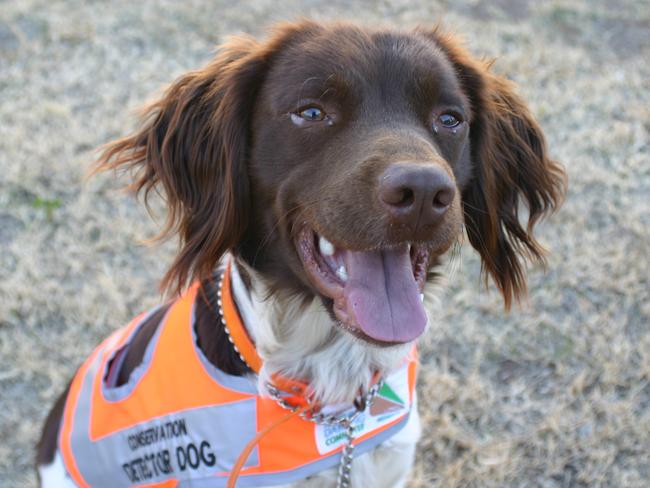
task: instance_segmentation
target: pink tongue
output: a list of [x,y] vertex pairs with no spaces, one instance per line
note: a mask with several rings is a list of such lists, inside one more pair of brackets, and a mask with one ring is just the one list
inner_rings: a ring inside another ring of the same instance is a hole
[[420,291],[413,275],[409,252],[405,249],[399,250],[364,252],[347,251],[345,257],[348,279],[344,289],[348,312],[356,321],[358,326],[365,334],[378,341],[384,342],[403,343],[411,341],[421,335],[425,328],[427,319],[420,297]]

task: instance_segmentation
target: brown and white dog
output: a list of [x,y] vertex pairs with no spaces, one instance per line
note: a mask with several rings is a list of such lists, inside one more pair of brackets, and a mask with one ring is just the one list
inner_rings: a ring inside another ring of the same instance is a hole
[[[502,294],[507,307],[526,292],[524,258],[541,259],[543,251],[532,235],[534,223],[558,206],[565,188],[564,170],[548,156],[542,131],[508,81],[488,71],[489,64],[473,59],[455,39],[433,28],[407,32],[305,21],[280,26],[263,43],[248,37],[230,39],[211,63],[176,80],[161,99],[149,107],[139,131],[108,146],[100,162],[100,169],[133,169],[136,191],[162,190],[169,212],[165,234],[179,234],[181,247],[162,284],[168,289],[179,292],[191,281],[208,280],[226,253],[233,255],[240,276],[233,291],[244,322],[264,363],[259,382],[276,374],[307,380],[315,398],[324,405],[351,401],[370,384],[374,372],[385,374],[399,364],[428,324],[425,309],[440,258],[464,231]],[[405,428],[383,445],[353,460],[353,486],[402,486],[409,474],[419,430],[416,411]],[[214,366],[232,375],[252,374],[231,346],[217,317],[201,297],[196,302],[195,330],[199,347]],[[42,486],[65,486],[65,472],[57,450],[57,436],[67,391],[49,414],[37,452]],[[127,350],[116,382],[123,385],[139,363],[165,309],[142,326]],[[337,475],[331,469],[309,479],[309,486],[331,486]],[[520,222],[519,203],[527,205],[527,222]]]

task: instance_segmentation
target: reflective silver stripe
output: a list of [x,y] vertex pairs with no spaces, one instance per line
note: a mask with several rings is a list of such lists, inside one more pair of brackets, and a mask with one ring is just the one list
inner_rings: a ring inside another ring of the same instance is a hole
[[[74,407],[70,437],[70,445],[78,470],[88,485],[94,488],[144,485],[172,479],[179,481],[181,487],[225,487],[229,472],[246,445],[259,430],[257,424],[257,397],[234,402],[191,409],[148,420],[93,441],[89,434],[94,381],[102,381],[107,355],[105,349],[115,342],[110,340],[95,353],[81,381],[77,403]],[[241,475],[237,483],[241,487],[290,483],[337,465],[341,453],[335,451],[307,464],[282,472]],[[192,346],[209,374],[218,385],[235,390],[252,389],[252,379],[228,375],[214,368],[199,352],[193,333],[186,336],[192,338]],[[372,449],[402,429],[409,419],[407,414],[395,424],[356,445],[355,454],[360,454]],[[167,323],[174,303],[162,321],[152,343],[156,343],[163,327],[187,326],[185,321],[181,324]],[[259,465],[259,456],[257,446],[248,458],[244,468]],[[107,400],[117,410],[123,408],[118,400],[124,397],[120,394],[114,401],[107,394]],[[297,448],[288,438],[286,447],[288,456]],[[155,353],[147,347],[147,369]],[[138,389],[135,383],[127,394],[138,396]],[[187,320],[193,325],[193,305],[192,317]]]
[[192,340],[192,346],[197,357],[209,376],[219,385],[241,393],[245,393],[253,395],[258,395],[257,380],[257,376],[252,374],[241,376],[237,376],[226,373],[214,366],[207,358],[201,349],[197,346],[198,340],[196,335],[195,320],[195,304],[192,303],[190,325],[190,333]]
[[[119,386],[113,386],[109,387],[102,381],[101,390],[102,394],[108,402],[114,402],[122,400],[130,396],[148,370],[162,330],[161,324],[165,324],[170,312],[173,307],[170,306],[164,315],[155,333],[146,346],[142,362],[133,369],[129,376],[127,382]],[[159,306],[146,313],[136,326],[131,330],[122,347],[128,347],[133,338],[152,315],[162,307]],[[114,348],[107,359],[104,364],[108,365],[120,348]],[[104,366],[101,373],[103,378],[108,368]],[[122,357],[126,357],[125,353]]]
[[[100,353],[89,368],[83,381],[77,406],[74,415],[71,438],[71,448],[81,474],[88,484],[94,488],[142,485],[172,479],[181,481],[178,487],[216,488],[225,486],[228,474],[239,454],[256,433],[256,402],[254,398],[237,402],[184,411],[151,420],[117,432],[94,442],[89,439],[88,428],[93,379],[102,361]],[[237,486],[248,487],[289,483],[338,465],[340,453],[337,451],[328,456],[289,471],[240,476]],[[408,419],[408,414],[398,423],[358,444],[355,449],[355,456],[367,452],[395,434],[405,426]],[[258,451],[256,447],[243,467],[258,465]]]
[[[100,353],[90,366],[82,384],[78,403],[74,413],[71,437],[71,448],[81,475],[91,487],[137,486],[171,479],[188,480],[210,477],[230,470],[236,461],[238,454],[256,433],[256,402],[254,398],[226,404],[202,407],[152,419],[104,437],[93,442],[89,437],[89,432],[93,379],[102,362]],[[257,447],[249,458],[245,467],[258,465]]]
[[[287,484],[298,481],[332,467],[338,466],[341,453],[338,451],[330,455],[305,465],[284,472],[255,474],[241,474],[237,480],[237,487],[244,488]],[[354,458],[373,449],[399,432],[407,424],[410,412],[399,422],[355,446]],[[178,488],[225,488],[227,480],[227,474],[222,477],[198,479],[179,483]]]

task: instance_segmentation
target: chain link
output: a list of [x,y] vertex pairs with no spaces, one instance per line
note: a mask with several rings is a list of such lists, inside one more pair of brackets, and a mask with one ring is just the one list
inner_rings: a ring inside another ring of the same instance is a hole
[[[302,419],[321,425],[340,426],[345,430],[347,440],[342,450],[338,473],[337,488],[350,488],[351,474],[354,447],[354,422],[359,415],[371,406],[377,394],[383,385],[383,379],[380,379],[377,383],[372,386],[365,395],[358,398],[354,403],[356,410],[350,415],[345,413],[333,414],[325,414],[321,412],[316,412],[312,409],[303,412],[299,414]],[[266,388],[270,395],[278,405],[287,410],[294,411],[299,408],[288,403],[282,396],[280,391],[274,385],[267,383]]]

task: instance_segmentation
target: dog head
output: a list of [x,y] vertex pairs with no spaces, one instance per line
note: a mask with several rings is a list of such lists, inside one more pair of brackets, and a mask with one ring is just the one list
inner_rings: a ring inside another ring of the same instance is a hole
[[[265,43],[242,37],[227,42],[212,63],[175,81],[161,99],[148,107],[142,127],[134,134],[109,145],[100,160],[100,168],[130,168],[137,171],[134,187],[146,193],[161,186],[170,211],[165,234],[179,233],[182,246],[163,283],[179,291],[189,280],[207,278],[226,251],[231,251],[264,276],[273,288],[320,296],[338,323],[351,333],[370,342],[384,345],[408,343],[423,333],[427,319],[419,297],[432,267],[456,240],[464,225],[472,246],[480,253],[485,272],[492,276],[503,295],[506,307],[526,292],[523,258],[541,259],[543,251],[532,235],[534,223],[558,205],[566,185],[562,168],[548,157],[542,132],[508,81],[489,72],[487,64],[472,59],[456,40],[435,30],[406,32],[371,30],[348,24],[302,23],[281,25]],[[528,223],[521,223],[518,213],[520,201],[528,206]]]

